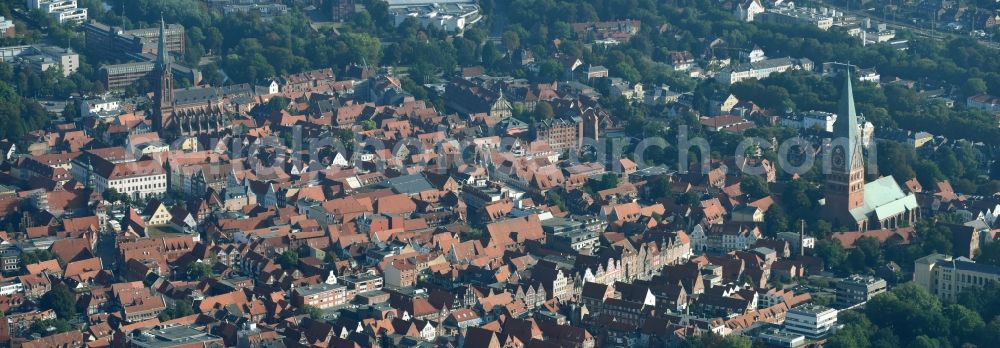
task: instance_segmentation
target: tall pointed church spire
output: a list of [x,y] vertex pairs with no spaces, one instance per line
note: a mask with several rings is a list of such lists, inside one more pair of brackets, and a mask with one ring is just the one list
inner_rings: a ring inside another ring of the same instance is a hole
[[154,100],[155,112],[153,121],[155,131],[161,131],[173,127],[173,101],[174,97],[171,61],[166,43],[167,35],[165,22],[161,13],[161,21],[160,26],[157,57],[155,65],[158,79],[156,89],[154,92],[155,102]]
[[862,150],[860,133],[853,95],[849,64],[844,73],[845,79],[835,123],[829,158],[832,165],[827,175],[826,190],[826,199],[831,221],[839,220],[843,223],[852,222],[864,230],[863,218],[854,215],[853,210],[865,204],[864,197],[864,162]]
[[156,64],[158,68],[163,68],[167,67],[170,63],[170,59],[169,55],[167,51],[166,42],[166,26],[161,12],[161,19],[159,35],[157,57]]
[[838,112],[837,119],[834,126],[834,138],[846,140],[845,149],[849,156],[846,163],[851,164],[854,160],[853,156],[860,156],[860,153],[854,153],[858,145],[860,145],[860,133],[853,95],[852,83],[850,73],[850,64],[845,69],[845,80],[838,107]]

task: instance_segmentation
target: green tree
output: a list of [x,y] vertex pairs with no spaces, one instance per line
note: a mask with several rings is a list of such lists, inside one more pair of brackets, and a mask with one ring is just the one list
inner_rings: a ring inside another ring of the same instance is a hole
[[807,218],[813,213],[815,200],[809,195],[810,185],[803,180],[790,181],[786,186],[781,197],[785,207],[789,207],[791,215],[798,219],[811,220]]
[[370,15],[368,11],[360,11],[355,13],[352,23],[355,29],[368,32],[372,31],[374,28],[372,16]]
[[925,335],[919,336],[906,347],[911,348],[940,348],[941,346],[940,342],[936,339],[931,338]]
[[844,327],[838,331],[828,339],[827,346],[834,348],[863,348],[870,347],[870,341],[869,337],[873,334],[875,327],[863,314],[855,312],[840,312],[838,321],[844,324]]
[[951,232],[945,227],[938,225],[931,221],[918,221],[915,227],[915,232],[920,238],[923,249],[925,254],[937,253],[950,254],[952,250]]
[[688,336],[681,345],[682,347],[699,348],[750,348],[753,344],[747,336],[735,335],[722,336],[711,333],[707,333],[699,336]]
[[769,188],[767,184],[761,177],[752,175],[744,175],[740,183],[740,187],[743,193],[747,194],[751,200],[757,200],[769,196],[770,194]]
[[981,78],[970,78],[963,84],[962,89],[965,96],[973,96],[983,94],[987,92],[987,86],[985,81]]
[[545,120],[553,118],[555,115],[551,104],[545,101],[541,101],[536,104],[534,112],[536,120]]
[[269,99],[265,105],[264,103],[262,111],[266,114],[269,114],[280,111],[284,110],[288,110],[291,100],[288,98],[281,96],[276,96]]
[[102,192],[102,198],[107,201],[112,203],[119,202],[123,202],[127,199],[127,195],[118,192],[116,188],[108,188]]
[[593,193],[604,190],[617,187],[619,184],[619,179],[617,175],[613,173],[605,173],[599,178],[592,178],[587,181],[585,188],[588,192]]
[[695,205],[701,202],[701,196],[694,192],[690,191],[679,195],[676,201],[678,204],[687,205]]
[[928,160],[918,160],[913,165],[913,169],[920,184],[924,187],[934,187],[939,180],[943,180],[945,176],[939,168],[937,164]]
[[559,207],[560,211],[567,211],[567,206],[564,200],[561,195],[560,195],[555,191],[548,191],[546,194],[546,203],[551,206]]
[[318,320],[323,318],[323,311],[316,307],[309,305],[305,305],[300,308],[300,314],[308,315],[310,318]]
[[668,178],[664,176],[660,176],[649,180],[647,186],[643,189],[646,194],[646,199],[651,200],[668,199],[672,199],[671,183]]
[[186,299],[182,299],[177,301],[171,306],[159,314],[158,318],[161,322],[183,317],[195,314],[195,311],[192,302]]
[[1000,266],[1000,243],[996,242],[987,242],[980,247],[976,260],[977,263],[992,264],[990,265]]
[[187,279],[194,280],[199,280],[204,279],[210,277],[214,274],[211,264],[204,262],[194,262],[189,265],[186,271]]
[[619,178],[617,174],[611,173],[606,173],[602,175],[600,182],[600,190],[605,190],[613,188],[618,187],[619,183]]
[[511,52],[515,51],[520,48],[521,43],[519,34],[515,31],[508,30],[502,33],[501,40],[507,52]]
[[949,304],[943,308],[943,313],[945,317],[949,318],[950,332],[953,338],[951,342],[953,346],[963,346],[963,344],[974,344],[977,339],[977,335],[987,326],[978,313],[970,309],[958,304]]
[[878,266],[882,259],[882,250],[880,241],[873,237],[862,237],[855,241],[853,252],[857,252],[863,255],[863,263],[856,265],[855,271],[867,268],[870,269]]
[[550,82],[555,81],[561,78],[563,73],[563,67],[557,60],[553,59],[545,59],[538,64],[539,68],[538,76],[537,77],[539,81],[544,82]]
[[612,74],[616,76],[621,76],[625,80],[631,82],[641,82],[641,76],[638,70],[632,65],[625,62],[620,62],[614,65],[609,69]]
[[39,306],[43,309],[50,309],[54,311],[59,318],[74,318],[76,314],[76,300],[75,296],[65,284],[61,282],[58,282],[53,285],[51,290],[45,293],[42,297]]
[[943,315],[941,302],[935,297],[920,287],[912,283],[907,283],[897,287],[891,291],[875,297],[867,303],[864,309],[864,314],[876,325],[882,327],[891,327],[902,339],[903,343],[909,343],[915,340],[918,336],[925,335],[929,337],[947,337],[949,333],[949,319]]
[[890,141],[886,140],[877,142],[877,163],[880,174],[891,175],[898,180],[908,180],[916,176],[916,174],[911,164],[916,161],[916,155],[913,149],[895,141]]
[[286,251],[280,255],[276,261],[277,263],[281,265],[283,269],[289,270],[294,268],[298,266],[299,255],[294,251]]
[[219,66],[215,63],[211,63],[211,64],[204,66],[201,71],[202,73],[202,82],[209,85],[214,86],[222,86],[225,81],[225,77],[220,70]]
[[973,310],[980,314],[980,318],[991,318],[1000,319],[1000,283],[996,282],[990,282],[980,287],[969,287],[965,288],[959,293],[956,303]]
[[472,227],[465,231],[459,234],[460,239],[463,241],[473,240],[477,240],[482,239],[484,235],[484,231],[481,229]]
[[457,54],[457,63],[463,66],[470,66],[478,64],[477,57],[477,43],[467,38],[459,37],[454,39],[453,44],[455,50]]
[[389,13],[388,8],[388,3],[383,0],[366,0],[368,1],[363,1],[366,11],[370,14],[372,18],[379,27],[387,28],[393,26],[392,17]]
[[348,33],[344,35],[344,41],[347,47],[350,56],[351,62],[358,64],[376,64],[381,60],[382,54],[382,46],[378,39],[367,34],[363,33]]
[[25,252],[21,254],[21,261],[23,265],[33,264],[55,259],[56,255],[50,251],[46,250],[39,249]]
[[996,333],[1000,331],[1000,316],[997,316],[983,329],[979,336],[980,343],[979,346],[982,347],[987,347],[993,345],[997,342],[997,338]]
[[816,240],[814,252],[823,262],[825,268],[831,270],[837,270],[841,268],[847,257],[847,253],[841,244],[838,240],[824,240]]
[[32,322],[29,328],[29,333],[37,334],[42,337],[50,336],[55,334],[67,332],[74,330],[74,327],[66,320],[62,318],[58,318],[54,319],[45,319]]
[[824,239],[828,237],[832,232],[833,228],[831,224],[827,221],[822,219],[818,219],[811,222],[807,231],[807,232],[814,236],[818,238]]
[[481,54],[483,63],[486,68],[494,68],[497,63],[502,59],[502,54],[495,46],[490,40],[483,45]]
[[76,106],[76,104],[71,102],[67,104],[61,114],[62,119],[65,121],[71,122],[77,118],[79,114],[79,110]]
[[789,221],[788,217],[782,208],[776,205],[772,205],[765,214],[764,219],[764,227],[769,236],[774,236],[780,232],[788,231],[789,227]]

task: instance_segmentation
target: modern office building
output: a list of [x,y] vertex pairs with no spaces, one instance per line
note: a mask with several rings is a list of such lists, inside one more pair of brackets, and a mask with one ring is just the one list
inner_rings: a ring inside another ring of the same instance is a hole
[[59,23],[74,22],[82,22],[87,21],[88,15],[86,8],[78,8],[78,4],[76,0],[27,0],[27,6],[29,10],[40,10],[58,20]]
[[853,275],[849,277],[838,281],[836,285],[836,301],[835,303],[838,308],[846,308],[865,303],[875,296],[886,291],[887,287],[887,282],[883,279],[871,276]]
[[126,347],[133,348],[154,348],[177,347],[189,347],[220,348],[225,347],[223,338],[191,327],[187,325],[171,325],[173,326],[160,327],[156,326],[147,328],[137,329],[127,334],[126,341]]
[[607,226],[607,222],[594,216],[578,216],[573,218],[563,218],[557,217],[541,221],[542,229],[546,235],[549,243],[556,249],[578,251],[590,250],[599,244],[599,235]]
[[[147,28],[128,30],[115,26],[109,26],[96,21],[91,21],[81,27],[85,34],[85,43],[87,50],[94,54],[110,59],[137,59],[140,54],[149,54],[153,55],[157,53],[160,34],[159,28]],[[171,24],[164,27],[165,44],[167,51],[177,55],[183,55],[185,51],[185,28],[179,24]]]
[[38,71],[45,71],[49,69],[58,68],[62,70],[64,76],[68,76],[79,69],[79,55],[71,49],[47,45],[22,45],[14,46],[0,47],[0,62],[13,63],[19,63],[27,65]]
[[[151,72],[155,70],[155,63],[151,61],[144,61],[119,64],[102,65],[99,70],[99,78],[109,90],[121,89],[129,86],[139,80],[148,76]],[[188,68],[184,66],[173,64],[171,68],[174,74],[180,78],[185,79],[196,85],[200,83],[201,79],[201,75],[200,71]]]
[[321,283],[319,284],[295,288],[292,292],[292,303],[299,307],[307,305],[321,309],[329,308],[343,304],[347,302],[347,287],[339,284],[331,284]]
[[809,338],[818,338],[825,335],[833,329],[837,322],[837,310],[817,305],[807,304],[789,310],[786,315],[784,323],[784,331],[805,336]]

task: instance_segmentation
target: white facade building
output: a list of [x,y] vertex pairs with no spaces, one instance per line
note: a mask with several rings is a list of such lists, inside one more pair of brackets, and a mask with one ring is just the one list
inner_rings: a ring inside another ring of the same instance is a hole
[[400,6],[390,6],[389,12],[394,17],[394,25],[398,26],[409,18],[413,18],[417,20],[420,25],[424,27],[432,27],[451,32],[460,32],[467,26],[478,22],[482,17],[479,6],[474,3],[429,3]]
[[53,13],[73,10],[77,8],[77,2],[74,0],[64,0],[60,1],[55,1],[39,2],[39,8],[47,13]]
[[18,293],[23,292],[23,285],[19,280],[15,279],[9,279],[3,282],[0,282],[0,296],[4,296],[11,295]]
[[777,23],[796,23],[815,26],[822,30],[827,30],[834,25],[835,16],[837,16],[838,11],[825,8],[797,8],[793,6],[781,6],[767,10],[767,12],[760,16],[765,21]]
[[74,22],[85,22],[88,17],[88,11],[85,7],[71,10],[52,13],[51,15],[58,20],[59,23]]
[[146,160],[137,162],[115,163],[104,161],[95,163],[94,180],[93,184],[96,192],[101,195],[105,190],[113,188],[120,193],[126,194],[134,198],[144,199],[148,197],[160,196],[166,192],[167,186],[167,176],[162,166],[154,160]]
[[827,334],[837,324],[837,315],[838,311],[834,309],[811,304],[801,306],[791,309],[787,312],[784,324],[784,331],[803,335],[810,338],[818,338]]
[[731,84],[750,79],[763,79],[775,73],[779,73],[791,70],[812,70],[814,65],[812,61],[806,58],[775,58],[740,64],[732,67],[728,67],[724,69],[715,76],[716,80],[722,83]]
[[92,99],[83,100],[80,110],[80,117],[99,117],[103,114],[118,115],[121,107],[121,103],[119,99],[99,98]]
[[68,22],[82,22],[86,21],[88,17],[88,13],[86,8],[79,8],[76,0],[27,0],[27,6],[29,10],[41,10],[56,19],[60,24]]
[[837,118],[837,115],[833,113],[810,110],[812,111],[805,112],[789,117],[785,117],[781,119],[780,124],[785,127],[807,129],[817,128],[829,132],[833,132],[833,126]]

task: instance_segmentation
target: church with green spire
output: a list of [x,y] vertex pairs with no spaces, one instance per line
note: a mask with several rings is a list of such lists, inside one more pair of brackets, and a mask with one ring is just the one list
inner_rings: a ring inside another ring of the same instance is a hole
[[919,216],[919,209],[916,198],[913,194],[904,192],[892,176],[885,176],[871,182],[865,183],[865,161],[860,127],[854,101],[852,84],[848,68],[838,107],[838,114],[834,126],[833,138],[825,151],[824,171],[826,175],[825,200],[822,209],[822,216],[835,225],[844,226],[857,231],[893,228],[912,225]]

